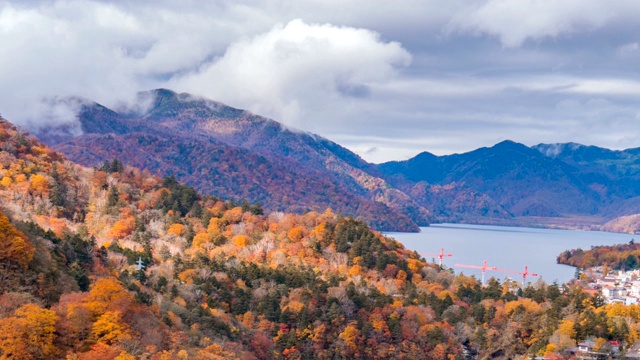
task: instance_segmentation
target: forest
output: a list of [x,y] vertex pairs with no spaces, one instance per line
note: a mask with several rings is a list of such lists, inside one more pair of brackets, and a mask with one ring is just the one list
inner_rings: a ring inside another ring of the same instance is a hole
[[637,269],[640,265],[639,259],[640,255],[640,244],[636,244],[633,239],[627,244],[622,244],[606,246],[593,246],[590,250],[576,249],[566,250],[557,257],[557,262],[561,264],[567,264],[582,269],[599,266],[604,266],[609,269],[618,270],[632,270]]
[[265,213],[260,205],[201,194],[170,177],[162,178],[114,160],[93,169],[74,164],[6,121],[0,119],[0,359],[391,359],[418,359],[515,358],[529,355],[561,358],[582,340],[593,339],[597,350],[605,352],[616,342],[624,351],[637,341],[640,328],[640,305],[605,304],[598,294],[590,295],[574,284],[532,283],[523,288],[518,282],[490,279],[484,287],[477,278],[454,274],[450,269],[442,269],[397,242],[370,229],[363,221],[335,213],[330,209],[298,215],[279,212]]

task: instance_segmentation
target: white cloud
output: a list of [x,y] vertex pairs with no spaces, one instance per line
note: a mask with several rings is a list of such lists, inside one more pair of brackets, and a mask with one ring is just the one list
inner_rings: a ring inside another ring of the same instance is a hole
[[[60,102],[58,96],[79,95],[109,106],[145,107],[132,101],[136,92],[161,87],[190,92],[265,115],[303,130],[315,132],[347,146],[373,161],[401,158],[426,150],[438,153],[461,151],[507,139],[528,143],[574,141],[609,146],[630,145],[639,138],[637,128],[640,86],[637,70],[640,8],[635,0],[608,2],[597,0],[548,1],[522,0],[409,0],[398,2],[371,0],[252,1],[248,0],[121,1],[75,0],[0,1],[0,113],[9,120],[23,124],[66,122],[74,109]],[[564,111],[573,102],[578,110]]]
[[640,44],[637,42],[631,42],[633,43],[628,43],[623,45],[618,48],[618,53],[623,56],[637,53],[640,49]]
[[396,77],[398,68],[410,64],[411,56],[399,43],[381,41],[378,34],[369,30],[335,26],[328,24],[308,24],[300,20],[294,20],[284,25],[277,25],[268,32],[231,44],[223,55],[186,76],[174,79],[171,83],[176,88],[240,106],[291,124],[302,117],[326,107],[336,106],[345,96],[366,96],[369,87],[374,84],[387,82]]
[[482,2],[471,2],[466,10],[454,16],[448,26],[450,31],[467,31],[495,36],[499,38],[505,47],[517,47],[527,40],[538,40],[573,34],[579,32],[591,31],[625,19],[629,20],[640,15],[640,9],[635,1],[628,0],[612,2],[594,0],[553,1],[525,0],[489,0]]
[[[163,85],[171,74],[190,71],[217,54],[223,53],[231,38],[242,36],[245,32],[268,26],[250,18],[239,21],[246,13],[241,6],[231,6],[220,9],[214,6],[174,8],[175,4],[165,4],[147,8],[145,4],[70,0],[59,0],[30,3],[0,3],[0,39],[3,55],[0,59],[0,110],[5,117],[17,123],[34,123],[46,118],[46,105],[51,102],[42,100],[62,96],[82,96],[111,106],[135,97],[136,92]],[[44,113],[35,115],[31,110],[37,102]]]

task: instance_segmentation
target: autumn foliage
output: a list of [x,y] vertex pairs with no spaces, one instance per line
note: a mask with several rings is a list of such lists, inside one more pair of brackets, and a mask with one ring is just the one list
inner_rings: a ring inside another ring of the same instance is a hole
[[5,268],[9,268],[13,264],[23,268],[26,268],[33,257],[35,252],[35,248],[25,235],[14,227],[6,216],[0,211],[0,264],[3,264]]
[[0,179],[0,210],[0,358],[31,359],[298,359],[302,358],[425,359],[460,359],[465,356],[514,358],[519,355],[558,356],[584,339],[593,338],[605,349],[609,340],[630,346],[640,337],[640,306],[608,305],[577,287],[539,282],[521,289],[518,283],[490,279],[485,287],[474,277],[459,276],[426,261],[394,240],[371,230],[364,222],[326,210],[299,215],[274,212],[263,215],[258,206],[200,194],[171,178],[164,179],[128,166],[92,170],[74,165],[0,120]]
[[567,250],[560,254],[557,259],[558,263],[565,264],[584,269],[591,267],[607,265],[611,269],[622,270],[633,270],[640,267],[640,244],[636,244],[632,239],[628,244],[624,244],[605,246],[595,246],[588,250],[578,249]]

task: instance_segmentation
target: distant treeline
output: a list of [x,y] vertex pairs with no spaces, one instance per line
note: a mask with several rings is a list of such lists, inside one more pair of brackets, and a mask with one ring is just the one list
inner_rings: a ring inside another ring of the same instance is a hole
[[617,270],[629,270],[638,269],[640,262],[640,244],[635,243],[633,239],[629,243],[623,244],[604,246],[595,246],[588,250],[577,249],[567,250],[560,254],[557,258],[557,263],[569,265],[580,268],[586,268],[607,265],[609,268]]

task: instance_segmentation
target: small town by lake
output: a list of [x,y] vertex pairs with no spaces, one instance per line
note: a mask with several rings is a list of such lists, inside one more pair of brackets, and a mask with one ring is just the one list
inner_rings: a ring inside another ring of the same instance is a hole
[[629,243],[635,235],[592,231],[564,230],[534,228],[455,224],[434,224],[420,229],[421,233],[409,233],[389,232],[384,234],[402,242],[404,246],[421,254],[429,261],[438,261],[437,255],[443,247],[445,253],[453,256],[443,258],[443,266],[454,269],[456,273],[475,275],[479,280],[482,274],[480,269],[453,266],[459,264],[481,266],[486,259],[488,267],[495,267],[513,272],[486,271],[486,278],[494,277],[502,279],[506,276],[522,281],[522,276],[516,272],[523,272],[526,265],[530,273],[537,273],[539,277],[528,276],[527,281],[535,281],[540,277],[547,282],[563,283],[573,279],[576,269],[570,266],[557,264],[556,257],[565,250],[576,248],[589,249],[593,246]]

